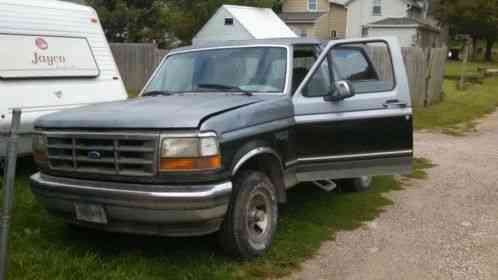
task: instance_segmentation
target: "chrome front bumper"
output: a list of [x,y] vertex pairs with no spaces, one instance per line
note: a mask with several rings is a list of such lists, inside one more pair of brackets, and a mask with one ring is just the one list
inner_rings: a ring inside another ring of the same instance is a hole
[[[31,177],[31,188],[36,197],[47,209],[53,215],[64,218],[68,223],[110,231],[143,234],[170,236],[188,236],[209,234],[218,230],[228,209],[232,186],[232,182],[223,182],[218,184],[198,185],[187,185],[175,186],[131,184],[81,180],[56,177],[38,173]],[[107,224],[99,224],[80,221],[76,219],[75,203],[88,203],[102,206],[105,210],[108,220]]]

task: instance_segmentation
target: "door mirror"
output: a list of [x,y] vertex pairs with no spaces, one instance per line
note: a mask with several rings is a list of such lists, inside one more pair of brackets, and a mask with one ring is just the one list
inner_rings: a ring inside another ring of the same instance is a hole
[[334,83],[334,87],[331,91],[329,95],[325,96],[325,100],[335,102],[343,100],[354,96],[355,95],[353,87],[350,81],[344,80],[340,80],[342,81],[337,81]]

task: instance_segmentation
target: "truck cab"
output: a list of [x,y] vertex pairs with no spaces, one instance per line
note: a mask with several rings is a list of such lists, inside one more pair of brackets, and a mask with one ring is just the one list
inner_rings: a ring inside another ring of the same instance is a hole
[[395,38],[376,38],[323,42],[311,39],[294,38],[219,43],[182,48],[171,51],[164,59],[144,88],[138,99],[89,106],[48,115],[37,120],[33,147],[40,172],[31,177],[32,191],[51,213],[72,224],[110,231],[149,235],[178,236],[204,235],[217,232],[222,247],[230,254],[244,258],[256,257],[265,253],[270,246],[277,227],[279,204],[285,203],[287,190],[301,182],[312,182],[323,189],[332,190],[338,181],[356,191],[368,191],[372,176],[402,174],[410,170],[413,153],[412,111],[407,77],[399,44]]

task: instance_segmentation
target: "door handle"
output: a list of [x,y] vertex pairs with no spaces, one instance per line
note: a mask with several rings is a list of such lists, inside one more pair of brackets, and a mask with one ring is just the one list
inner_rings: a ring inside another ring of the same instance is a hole
[[396,99],[392,99],[394,100],[388,100],[382,105],[386,108],[395,108],[395,107],[399,108],[403,108],[407,107],[407,104]]

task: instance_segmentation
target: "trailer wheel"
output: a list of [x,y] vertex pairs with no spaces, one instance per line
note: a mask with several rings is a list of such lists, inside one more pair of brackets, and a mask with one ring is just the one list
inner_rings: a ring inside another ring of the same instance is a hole
[[258,171],[248,171],[240,171],[234,180],[234,190],[228,212],[221,228],[218,234],[220,244],[226,253],[244,259],[251,259],[262,255],[267,251],[271,244],[276,230],[278,217],[278,206],[275,189],[271,181],[266,174]]

